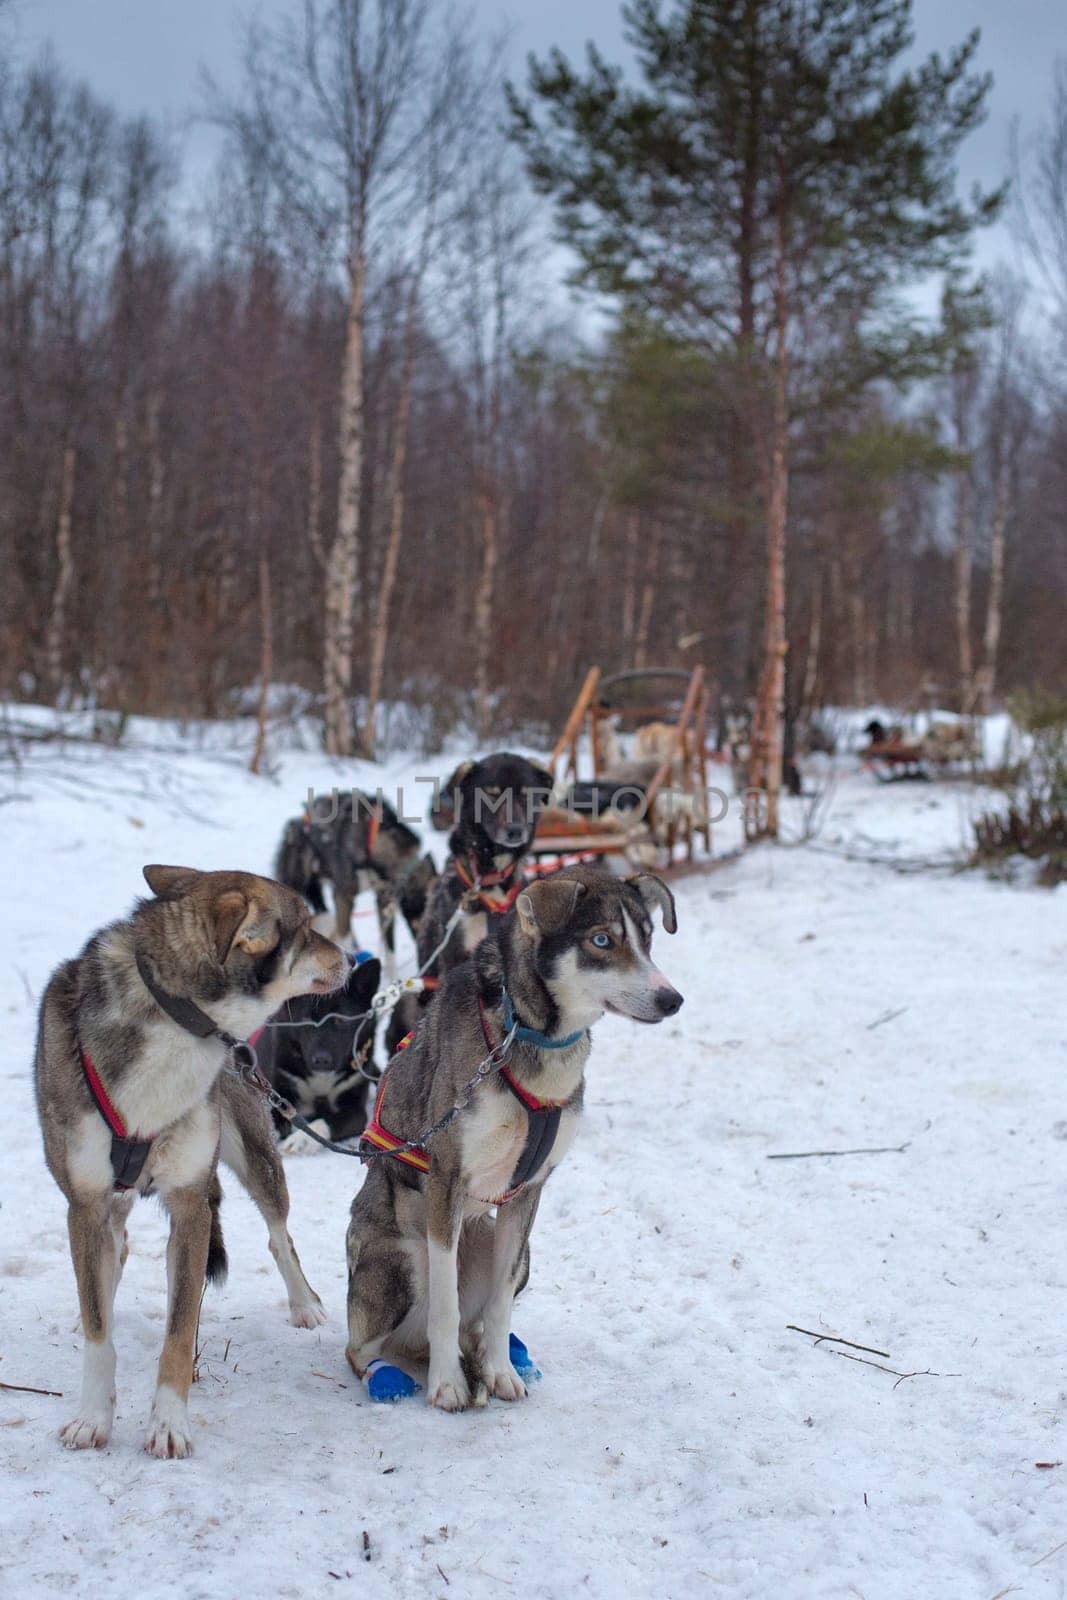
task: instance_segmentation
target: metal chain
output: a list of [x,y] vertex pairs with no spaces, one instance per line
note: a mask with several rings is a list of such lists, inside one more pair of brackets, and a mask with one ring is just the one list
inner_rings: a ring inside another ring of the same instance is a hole
[[467,1108],[478,1086],[506,1064],[519,1025],[516,1021],[482,1061],[460,1092],[459,1098],[447,1112],[419,1136],[389,1150],[356,1148],[336,1143],[317,1133],[291,1103],[270,1084],[259,1067],[253,1049],[241,1042],[232,1048],[224,1070],[258,1092],[280,1116],[328,1150],[360,1159],[366,1162],[386,1155],[395,1157],[425,1148]]
[[[397,1156],[424,1148],[467,1108],[478,1085],[505,1065],[519,1026],[514,1021],[497,1046],[493,1047],[464,1086],[456,1103],[417,1139],[410,1140],[390,1150],[355,1148],[332,1141],[317,1133],[293,1105],[272,1086],[260,1069],[253,1046],[220,1034],[231,1053],[224,1069],[260,1094],[276,1113],[325,1149],[368,1162],[386,1155]],[[334,1019],[357,1023],[395,1007],[405,992],[418,993],[424,989],[423,976],[449,943],[454,930],[480,890],[479,877],[463,895],[447,921],[441,940],[413,976],[392,981],[374,997],[368,1010],[354,1016],[333,1012],[319,1019],[266,1022],[265,1028],[321,1026]],[[378,1086],[380,1079],[372,1077],[365,1068],[366,1047],[361,1055],[352,1057],[353,1077],[357,1075]]]
[[423,976],[445,948],[467,907],[468,895],[464,894],[448,921],[441,941],[413,975],[391,981],[375,995],[368,1009],[358,1014],[331,1012],[318,1019],[269,1021],[263,1025],[265,1029],[312,1027],[317,1029],[329,1021],[338,1020],[356,1023],[393,1009],[405,993],[421,993],[425,987]]

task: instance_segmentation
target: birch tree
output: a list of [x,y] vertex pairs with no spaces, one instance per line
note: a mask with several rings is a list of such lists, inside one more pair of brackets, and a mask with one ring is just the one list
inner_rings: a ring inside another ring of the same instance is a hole
[[365,373],[368,303],[374,267],[389,229],[404,230],[412,180],[434,126],[427,102],[433,55],[441,46],[446,19],[432,17],[430,0],[304,0],[300,19],[283,18],[276,26],[252,23],[246,37],[244,99],[224,106],[214,94],[216,112],[264,165],[278,191],[285,219],[305,250],[315,244],[340,269],[346,300],[346,327],[340,375],[339,476],[335,532],[326,549],[324,585],[323,682],[326,750],[337,756],[352,755],[355,745],[352,712],[357,627],[362,607],[362,501],[365,446]]
[[520,320],[528,312],[533,238],[529,203],[514,172],[507,148],[491,140],[469,173],[465,201],[453,241],[453,258],[465,350],[466,384],[471,413],[471,506],[476,533],[476,574],[473,593],[474,717],[479,741],[488,738],[492,719],[491,662],[499,566],[511,509],[508,487],[505,417],[508,377]]
[[376,719],[385,677],[386,660],[405,519],[405,473],[417,358],[428,275],[452,234],[463,225],[463,199],[475,150],[491,133],[491,110],[499,94],[495,44],[481,52],[467,27],[455,24],[428,75],[425,90],[425,133],[409,156],[407,226],[411,252],[401,267],[399,366],[385,493],[386,534],[381,573],[369,628],[369,668],[361,742],[362,752],[372,759],[375,753]]
[[994,282],[995,319],[986,357],[990,370],[980,446],[987,466],[989,506],[988,587],[980,657],[972,696],[976,713],[986,714],[991,710],[997,687],[1000,642],[1002,633],[1007,547],[1018,498],[1021,457],[1034,426],[1034,408],[1026,379],[1021,317],[1025,299],[1025,285],[1003,271]]

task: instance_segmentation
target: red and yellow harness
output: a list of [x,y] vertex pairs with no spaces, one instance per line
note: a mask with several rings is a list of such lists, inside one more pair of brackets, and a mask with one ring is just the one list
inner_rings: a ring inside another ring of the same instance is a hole
[[[557,1136],[562,1112],[569,1100],[540,1100],[521,1084],[504,1064],[498,1070],[500,1078],[524,1107],[527,1120],[526,1139],[506,1192],[488,1203],[498,1205],[515,1198],[549,1157]],[[398,1137],[384,1127],[381,1117],[389,1072],[388,1068],[379,1085],[373,1115],[362,1136],[365,1141],[422,1173],[430,1170],[430,1155],[425,1148]],[[479,998],[480,1017],[484,1038],[490,1050],[496,1048],[489,1025],[484,1002]],[[399,1044],[398,1050],[406,1049],[413,1037],[410,1032]]]

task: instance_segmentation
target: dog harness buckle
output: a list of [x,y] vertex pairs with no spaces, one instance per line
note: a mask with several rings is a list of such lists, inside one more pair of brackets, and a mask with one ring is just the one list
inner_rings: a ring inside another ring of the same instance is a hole
[[237,1040],[230,1046],[233,1064],[243,1077],[251,1077],[258,1069],[258,1059],[254,1043],[250,1040]]

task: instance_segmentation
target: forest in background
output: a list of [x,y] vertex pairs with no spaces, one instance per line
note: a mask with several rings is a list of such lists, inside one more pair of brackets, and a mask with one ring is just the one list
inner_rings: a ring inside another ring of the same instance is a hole
[[[223,130],[223,149],[196,229],[188,225],[178,147],[151,119],[123,120],[50,56],[21,62],[0,39],[0,532],[6,559],[0,598],[0,693],[54,703],[209,718],[248,704],[261,684],[293,685],[313,696],[334,753],[372,746],[376,704],[407,699],[438,707],[442,733],[462,717],[481,735],[562,720],[586,666],[707,665],[716,698],[747,706],[767,692],[801,722],[822,703],[942,704],[969,712],[1021,687],[1067,688],[1067,69],[1057,68],[1042,124],[1020,134],[1008,188],[947,216],[941,315],[918,337],[906,270],[870,267],[889,237],[816,237],[786,184],[804,129],[768,134],[767,243],[762,248],[756,179],[749,328],[738,334],[706,292],[732,265],[693,269],[701,233],[735,197],[705,193],[684,139],[686,93],[721,106],[724,88],[672,80],[667,24],[646,0],[628,8],[651,53],[642,105],[594,52],[585,77],[554,56],[505,91],[501,46],[430,0],[319,0],[272,31],[250,25],[237,89],[205,85],[200,111]],[[777,416],[790,458],[781,533],[784,686],[768,685],[768,525],[777,491],[760,453]],[[796,29],[808,8],[782,0],[690,0],[672,13],[687,28]],[[966,275],[966,241],[998,205],[1012,208],[1021,259],[981,285]],[[879,13],[884,74],[909,5],[825,0],[823,10],[866,48]],[[960,139],[983,113],[974,42],[963,45],[941,103]],[[804,31],[776,89],[791,100],[812,53]],[[556,284],[573,260],[586,292],[573,313]],[[895,315],[863,346],[858,336],[876,299]],[[656,93],[677,122],[647,136]],[[643,275],[618,262],[646,246],[653,265]],[[938,134],[929,83],[917,114]],[[640,206],[618,180],[640,169]]]

